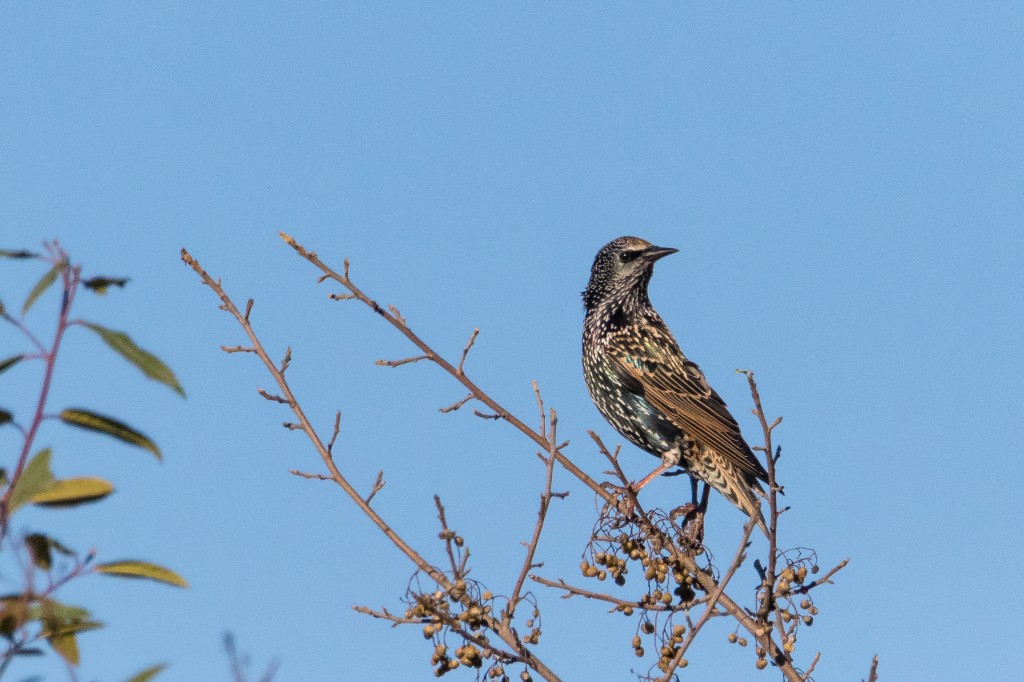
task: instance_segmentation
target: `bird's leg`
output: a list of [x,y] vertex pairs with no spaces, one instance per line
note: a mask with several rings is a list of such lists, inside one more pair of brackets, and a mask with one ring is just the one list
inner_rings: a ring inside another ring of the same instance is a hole
[[692,501],[676,508],[670,516],[674,520],[680,516],[684,517],[681,526],[686,530],[686,538],[690,547],[696,548],[701,546],[703,539],[703,523],[708,504],[710,489],[709,484],[704,484],[700,501],[698,501],[697,491],[699,483],[697,479],[691,476],[690,480],[691,484]]
[[[701,498],[693,513],[692,523],[690,529],[690,542],[692,547],[699,547],[703,541],[703,522],[707,511],[711,486],[705,482],[703,488]],[[696,499],[696,481],[694,481],[694,495]]]
[[[701,500],[698,506],[698,510],[703,514],[707,511],[711,486],[705,483],[702,493]],[[696,481],[694,481],[694,499],[696,502]]]
[[682,459],[682,454],[678,446],[662,453],[662,463],[640,481],[631,485],[634,493],[638,493],[644,487],[656,478],[672,468],[679,466]]

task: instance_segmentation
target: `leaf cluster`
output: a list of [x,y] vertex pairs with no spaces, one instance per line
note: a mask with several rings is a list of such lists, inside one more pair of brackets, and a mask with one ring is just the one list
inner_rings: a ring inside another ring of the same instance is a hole
[[[43,426],[50,424],[70,426],[104,435],[162,458],[158,445],[140,431],[118,419],[81,407],[68,407],[52,412],[47,402],[55,375],[55,362],[67,332],[81,328],[96,334],[104,344],[144,375],[183,396],[185,392],[171,369],[156,356],[140,347],[126,334],[89,321],[72,319],[71,313],[76,294],[82,289],[103,295],[112,287],[125,287],[127,278],[101,277],[82,279],[80,266],[74,265],[58,242],[46,243],[44,253],[0,249],[0,258],[39,262],[49,266],[28,293],[17,314],[6,307],[0,296],[0,322],[18,330],[27,348],[11,354],[0,353],[0,382],[7,378],[1,375],[34,364],[42,370],[38,395],[25,397],[23,413],[13,404],[0,405],[0,428],[16,429],[22,437],[20,452],[0,454],[0,563],[3,573],[23,576],[18,590],[0,596],[0,646],[0,679],[14,660],[24,657],[45,655],[47,648],[73,669],[80,664],[79,635],[105,626],[84,607],[62,603],[57,598],[62,586],[91,574],[150,580],[185,588],[188,583],[175,571],[151,562],[133,559],[98,561],[95,549],[84,552],[65,545],[49,530],[34,529],[17,535],[11,532],[13,515],[30,506],[67,510],[104,500],[116,491],[112,483],[100,477],[86,475],[61,478],[54,473],[52,448],[36,446]],[[28,324],[28,314],[57,285],[61,293],[57,302],[57,323],[51,346],[45,345]],[[158,663],[137,672],[127,682],[147,682],[167,667]],[[4,401],[15,397],[6,392]]]

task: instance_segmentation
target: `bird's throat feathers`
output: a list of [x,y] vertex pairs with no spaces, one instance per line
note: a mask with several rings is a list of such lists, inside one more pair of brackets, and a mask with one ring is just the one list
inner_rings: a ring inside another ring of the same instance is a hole
[[606,297],[592,306],[587,306],[587,320],[590,324],[594,324],[604,332],[619,330],[635,325],[641,318],[649,316],[653,311],[645,286],[618,292],[615,296]]

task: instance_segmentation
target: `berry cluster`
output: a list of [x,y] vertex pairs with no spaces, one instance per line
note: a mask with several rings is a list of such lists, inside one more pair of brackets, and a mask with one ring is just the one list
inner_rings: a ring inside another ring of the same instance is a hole
[[[674,550],[664,546],[657,540],[659,534],[646,534],[632,525],[623,526],[620,519],[603,518],[599,523],[579,567],[584,577],[604,581],[610,578],[619,586],[624,586],[631,571],[642,574],[646,583],[644,590],[635,601],[617,600],[614,610],[629,616],[640,612],[639,628],[632,640],[632,647],[637,658],[645,655],[644,641],[649,637],[659,655],[656,667],[664,673],[676,666],[686,667],[686,659],[675,662],[687,633],[686,625],[675,622],[675,618],[683,614],[694,605],[698,591],[703,591],[696,577],[685,569]],[[660,537],[676,537],[692,556],[706,555],[704,547],[690,548],[680,528],[656,510],[650,510],[649,514],[661,531]],[[713,570],[709,564],[701,569],[709,575]]]

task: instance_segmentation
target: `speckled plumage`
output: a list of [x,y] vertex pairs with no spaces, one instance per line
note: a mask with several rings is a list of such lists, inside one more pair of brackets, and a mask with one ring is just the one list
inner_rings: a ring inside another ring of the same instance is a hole
[[759,480],[767,482],[767,474],[742,437],[738,425],[719,395],[710,387],[700,367],[685,357],[673,336],[650,302],[647,291],[655,261],[678,250],[657,247],[638,237],[621,237],[604,246],[597,254],[583,299],[586,312],[583,334],[583,367],[588,388],[595,405],[612,426],[638,447],[663,459],[664,465],[681,465],[690,475],[708,483],[749,516],[755,517],[762,530],[767,534],[758,499]]

